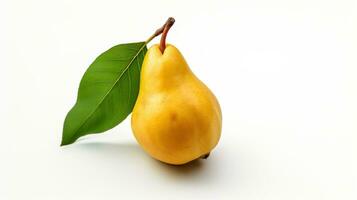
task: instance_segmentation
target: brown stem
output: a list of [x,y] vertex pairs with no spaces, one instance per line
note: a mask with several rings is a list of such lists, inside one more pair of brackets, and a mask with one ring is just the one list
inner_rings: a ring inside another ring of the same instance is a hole
[[174,23],[175,21],[175,19],[171,17],[167,20],[167,21],[164,27],[161,38],[160,43],[160,50],[163,54],[164,52],[164,51],[166,47],[166,40],[167,34],[170,29]]
[[[145,43],[149,43],[151,40],[159,35],[164,32],[165,27],[169,26],[168,25],[171,27],[173,24],[175,20],[173,20],[175,19],[171,17],[169,18],[168,19],[163,26],[156,30],[154,34],[147,39]],[[172,24],[170,25],[168,24]]]

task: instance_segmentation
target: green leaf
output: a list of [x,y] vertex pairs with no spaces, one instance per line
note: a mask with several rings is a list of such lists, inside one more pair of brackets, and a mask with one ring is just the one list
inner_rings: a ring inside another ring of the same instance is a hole
[[113,47],[102,54],[91,64],[85,73],[80,83],[77,100],[74,106],[67,115],[64,124],[61,146],[70,144],[74,142],[80,137],[90,134],[104,132],[114,127],[125,119],[131,113],[137,98],[139,89],[140,73],[142,63],[147,50],[145,41],[137,43],[121,44]]

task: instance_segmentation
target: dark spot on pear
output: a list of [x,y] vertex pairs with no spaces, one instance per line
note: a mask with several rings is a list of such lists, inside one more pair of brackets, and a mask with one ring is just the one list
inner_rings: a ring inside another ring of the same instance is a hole
[[174,111],[173,113],[171,113],[170,117],[171,121],[176,121],[177,119],[177,115]]

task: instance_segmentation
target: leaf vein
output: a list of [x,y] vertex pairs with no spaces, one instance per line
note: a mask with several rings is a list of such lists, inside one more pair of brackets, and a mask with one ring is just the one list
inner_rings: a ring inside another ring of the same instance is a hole
[[78,135],[81,129],[85,125],[95,112],[98,108],[104,101],[105,99],[118,83],[119,81],[128,69],[133,63],[137,58],[143,50],[146,45],[146,43],[143,43],[139,50],[130,61],[126,67],[124,69],[117,79],[116,79],[114,83],[111,87],[106,93],[103,97],[88,116],[83,122],[81,126],[75,131],[73,136],[71,137],[77,138]]

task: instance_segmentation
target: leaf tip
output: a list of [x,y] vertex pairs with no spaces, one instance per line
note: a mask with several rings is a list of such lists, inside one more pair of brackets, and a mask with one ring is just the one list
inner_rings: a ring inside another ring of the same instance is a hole
[[60,143],[60,147],[67,145],[67,143],[66,145],[63,141]]
[[67,136],[63,133],[62,139],[60,145],[60,147],[65,146],[71,144],[75,142],[75,140],[73,140],[70,138],[64,137]]
[[68,145],[70,143],[65,142],[62,138],[61,144],[60,142],[60,147]]

